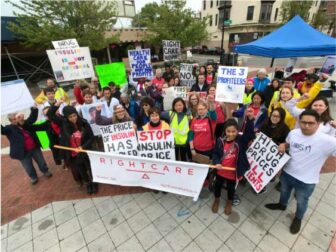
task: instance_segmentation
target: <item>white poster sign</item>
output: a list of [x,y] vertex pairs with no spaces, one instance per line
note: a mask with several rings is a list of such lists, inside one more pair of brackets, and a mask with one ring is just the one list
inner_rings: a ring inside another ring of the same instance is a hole
[[78,48],[79,46],[79,45],[76,39],[65,39],[67,40],[53,41],[52,42],[52,43],[55,49],[59,49],[74,48]]
[[172,131],[168,129],[164,130],[142,131],[137,131],[138,139],[138,150],[139,156],[144,157],[158,159],[164,159],[175,160],[175,155],[174,136]]
[[126,186],[140,186],[152,189],[193,197],[194,201],[197,200],[208,172],[208,166],[200,164],[166,160],[129,156],[98,152],[87,151],[90,160],[93,178],[94,182]]
[[180,66],[180,80],[181,86],[186,86],[190,89],[192,85],[196,83],[196,79],[194,75],[193,76],[193,71],[194,65],[192,64],[188,64],[182,63]]
[[65,49],[47,50],[47,54],[49,58],[55,77],[56,81],[60,82],[81,79],[90,78],[95,76],[94,71],[92,64],[91,58],[90,51],[88,47],[82,47],[78,48],[70,49],[72,48]]
[[243,98],[245,87],[246,80],[248,72],[248,67],[237,67],[219,66],[217,80],[216,97],[216,101],[220,102],[237,103],[243,103]]
[[130,50],[128,51],[129,63],[132,70],[131,74],[132,78],[140,78],[142,77],[147,78],[151,78],[153,75],[153,70],[151,64],[151,58],[150,49],[142,49],[138,50]]
[[285,68],[285,74],[284,72],[285,77],[289,76],[293,71],[295,65],[297,61],[297,58],[289,58],[287,64]]
[[244,175],[251,185],[258,194],[269,182],[278,172],[286,163],[291,157],[285,153],[281,153],[278,151],[278,147],[272,140],[264,134],[260,133],[249,148],[246,153],[251,167]]
[[99,125],[96,124],[96,108],[99,104],[100,105],[102,106],[101,111],[101,115],[111,119],[112,115],[105,100],[102,102],[98,102],[90,104],[83,104],[80,109],[81,109],[82,114],[83,118],[87,120],[90,125],[93,132],[95,136],[102,134],[100,132]]
[[9,81],[5,82],[1,82],[1,115],[3,115],[20,111],[31,107],[34,105],[34,101],[28,89],[24,80],[20,79],[18,80]]
[[165,98],[163,99],[164,105],[164,110],[168,110],[172,109],[172,103],[175,98],[180,97],[185,100],[187,99],[187,87],[181,86],[177,87],[173,87],[165,88],[162,90],[162,96]]
[[332,56],[329,56],[324,63],[320,70],[321,73],[324,73],[329,75],[330,76],[334,73],[336,65],[336,57]]
[[181,51],[180,41],[167,40],[163,40],[162,42],[163,46],[163,53],[164,61],[171,61],[180,59]]
[[104,148],[105,152],[118,154],[123,155],[137,156],[137,140],[136,133],[133,126],[133,122],[133,121],[116,124],[104,126],[100,126],[100,130],[104,144]]

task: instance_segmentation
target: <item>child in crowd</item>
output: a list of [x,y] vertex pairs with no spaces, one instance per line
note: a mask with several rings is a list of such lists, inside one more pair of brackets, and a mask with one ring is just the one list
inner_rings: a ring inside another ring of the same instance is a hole
[[161,112],[159,108],[155,107],[153,107],[149,109],[148,114],[150,121],[145,124],[142,128],[145,131],[155,130],[159,130],[170,129],[169,124],[168,125],[165,121],[161,120],[160,116]]

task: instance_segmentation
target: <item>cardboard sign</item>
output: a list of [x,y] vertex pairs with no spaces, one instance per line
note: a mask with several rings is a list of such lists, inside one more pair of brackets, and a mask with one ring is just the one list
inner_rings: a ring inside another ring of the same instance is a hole
[[[49,149],[50,142],[46,131],[36,131],[36,134],[41,145],[42,149]],[[34,125],[38,125],[44,123],[45,121],[46,120],[42,120],[40,121],[39,121],[35,123],[34,124]]]
[[139,156],[157,159],[164,159],[175,160],[175,155],[174,136],[172,131],[168,129],[164,130],[142,131],[137,131],[138,139],[138,150]]
[[164,88],[162,91],[162,96],[165,98],[163,99],[164,105],[164,110],[168,110],[172,109],[172,103],[175,98],[180,97],[185,100],[187,99],[187,88],[185,87],[170,87],[168,88]]
[[137,156],[137,140],[135,131],[133,127],[133,122],[132,121],[116,124],[105,126],[100,126],[100,130],[102,137],[104,145],[104,151],[109,153],[113,153],[123,155]]
[[11,113],[17,112],[31,107],[34,105],[34,101],[28,89],[24,80],[20,79],[18,80],[9,81],[5,82],[1,82],[1,115],[5,115]]
[[112,81],[118,85],[118,86],[122,86],[126,84],[127,82],[126,71],[125,64],[122,62],[116,62],[116,63],[97,65],[95,67],[96,72],[98,76],[100,85],[102,88],[109,85],[107,84]]
[[80,47],[72,49],[70,48],[65,49],[47,50],[47,54],[54,72],[55,78],[57,82],[61,82],[94,77],[95,76],[94,71],[92,64],[91,58],[90,51],[88,47]]
[[163,47],[163,53],[164,61],[170,61],[177,60],[180,58],[181,52],[180,45],[180,41],[168,40],[164,40],[162,41]]
[[84,104],[80,107],[83,118],[87,120],[90,125],[93,132],[95,136],[102,134],[100,132],[99,126],[96,123],[96,106],[100,105],[102,106],[101,111],[101,115],[109,118],[113,116],[112,115],[110,111],[106,102],[107,101],[102,101],[104,102],[98,102],[90,104]]
[[252,144],[248,149],[246,153],[251,167],[244,175],[251,185],[258,194],[269,182],[278,172],[286,163],[291,157],[285,153],[280,153],[278,150],[278,146],[268,137],[264,133],[259,133],[259,134]]
[[194,75],[193,76],[193,71],[194,65],[192,64],[188,64],[182,63],[180,66],[180,80],[181,86],[186,86],[190,89],[192,85],[193,85],[196,83],[196,79]]
[[194,202],[198,199],[204,181],[208,172],[208,165],[206,165],[168,160],[164,160],[123,155],[90,151],[86,151],[90,159],[93,178],[93,182],[126,186],[140,186],[152,189],[193,197]]
[[286,66],[285,69],[284,73],[285,77],[289,76],[293,71],[295,65],[297,61],[297,58],[289,58]]
[[246,80],[248,72],[248,67],[237,67],[219,66],[217,78],[216,101],[220,102],[237,103],[243,103],[243,98],[245,87]]
[[128,53],[129,60],[130,66],[132,70],[132,78],[140,78],[142,77],[147,78],[151,78],[153,75],[153,70],[151,64],[151,60],[150,49],[143,49],[139,50],[129,50]]
[[65,39],[67,40],[53,41],[52,42],[52,43],[55,49],[61,49],[72,48],[76,48],[80,47],[76,39]]

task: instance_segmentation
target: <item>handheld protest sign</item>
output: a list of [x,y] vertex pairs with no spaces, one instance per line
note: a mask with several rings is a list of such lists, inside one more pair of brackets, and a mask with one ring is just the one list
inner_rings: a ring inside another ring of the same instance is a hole
[[193,70],[194,66],[193,64],[189,64],[181,63],[180,68],[180,80],[181,86],[185,86],[189,88],[189,89],[196,83],[196,79],[194,75],[193,74]]
[[118,154],[122,155],[137,156],[137,140],[135,131],[133,127],[133,121],[127,122],[99,127],[103,139],[104,147],[105,152]]
[[118,85],[118,86],[122,86],[126,84],[127,82],[126,71],[125,64],[122,62],[115,62],[115,63],[99,65],[96,65],[95,68],[96,71],[98,76],[100,85],[102,88],[109,85],[107,84],[112,81]]
[[24,80],[20,79],[18,80],[9,81],[5,82],[1,82],[1,115],[5,115],[11,113],[20,111],[31,107],[34,105],[34,101],[28,89]]
[[164,40],[162,41],[163,47],[163,53],[164,61],[171,61],[180,59],[181,51],[180,41],[168,40]]
[[172,109],[172,103],[175,98],[180,97],[185,100],[186,100],[187,96],[187,89],[188,88],[179,86],[180,87],[175,87],[163,88],[162,93],[163,98],[164,96],[163,102],[164,108],[165,110],[169,110]]
[[[36,134],[41,145],[42,149],[47,149],[49,148],[50,142],[46,131],[37,131]],[[43,123],[45,121],[39,121],[35,123],[34,124],[34,125],[38,125]]]
[[334,56],[329,56],[324,63],[319,72],[322,73],[329,74],[327,75],[332,76],[335,70],[336,66],[336,57]]
[[243,103],[243,98],[245,87],[246,80],[248,72],[248,67],[237,67],[219,66],[217,77],[216,97],[216,101],[220,102],[237,103]]
[[79,45],[76,39],[65,39],[67,40],[53,41],[52,42],[52,43],[55,49],[59,49],[74,48],[78,48],[79,46]]
[[130,50],[128,51],[129,63],[132,70],[131,74],[133,79],[136,78],[151,78],[153,75],[153,70],[151,64],[151,58],[150,49],[143,49],[139,50]]
[[278,146],[268,137],[264,133],[259,133],[259,134],[252,144],[248,149],[246,153],[251,167],[244,175],[247,180],[251,185],[255,191],[255,192],[259,193],[270,181],[279,171],[287,162],[291,157],[285,153],[280,153],[278,150]]

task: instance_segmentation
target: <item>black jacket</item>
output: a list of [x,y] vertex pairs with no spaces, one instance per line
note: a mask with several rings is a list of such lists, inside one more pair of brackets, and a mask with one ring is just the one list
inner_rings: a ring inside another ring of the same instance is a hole
[[192,85],[190,92],[194,92],[192,91],[199,92],[207,92],[209,88],[209,85],[205,83],[204,84],[201,90],[199,86],[196,82],[194,85]]
[[[6,136],[8,139],[10,143],[10,154],[9,154],[12,159],[16,159],[21,160],[23,159],[26,153],[24,149],[24,138],[22,130],[19,126],[11,124],[10,125],[2,126],[1,124],[1,134]],[[31,112],[29,117],[25,120],[24,124],[32,124],[37,120],[38,114],[38,109],[36,108],[31,108]],[[40,147],[40,143],[36,135],[32,132],[28,130],[27,130],[30,135],[33,139],[36,145]]]
[[[247,119],[245,129],[243,135],[238,135],[235,141],[235,142],[238,146],[238,155],[236,169],[236,180],[244,175],[246,171],[250,169],[250,165],[247,158],[246,151],[247,151],[249,142],[254,139],[255,136],[254,131],[254,125],[253,120],[251,120]],[[217,139],[216,145],[213,154],[213,165],[220,164],[223,156],[223,145],[222,140],[225,141],[225,137],[224,139]]]
[[[73,134],[75,130],[71,123],[65,118],[56,115],[56,111],[57,111],[59,107],[55,106],[51,106],[49,110],[48,111],[47,115],[49,119],[59,125],[61,129],[61,134],[62,138],[61,139],[60,144],[67,147],[70,147],[70,138],[72,134]],[[78,122],[82,127],[81,147],[85,150],[89,150],[92,149],[92,144],[94,140],[94,136],[91,128],[87,121],[81,117],[77,114],[78,118]],[[66,160],[70,160],[70,152],[66,150],[65,155]]]
[[32,132],[41,131],[46,131],[47,134],[49,139],[49,147],[51,147],[56,144],[57,146],[59,143],[59,137],[60,137],[53,129],[51,125],[51,121],[47,120],[46,121],[38,125],[30,124],[27,122],[26,121],[22,127],[28,131]]

